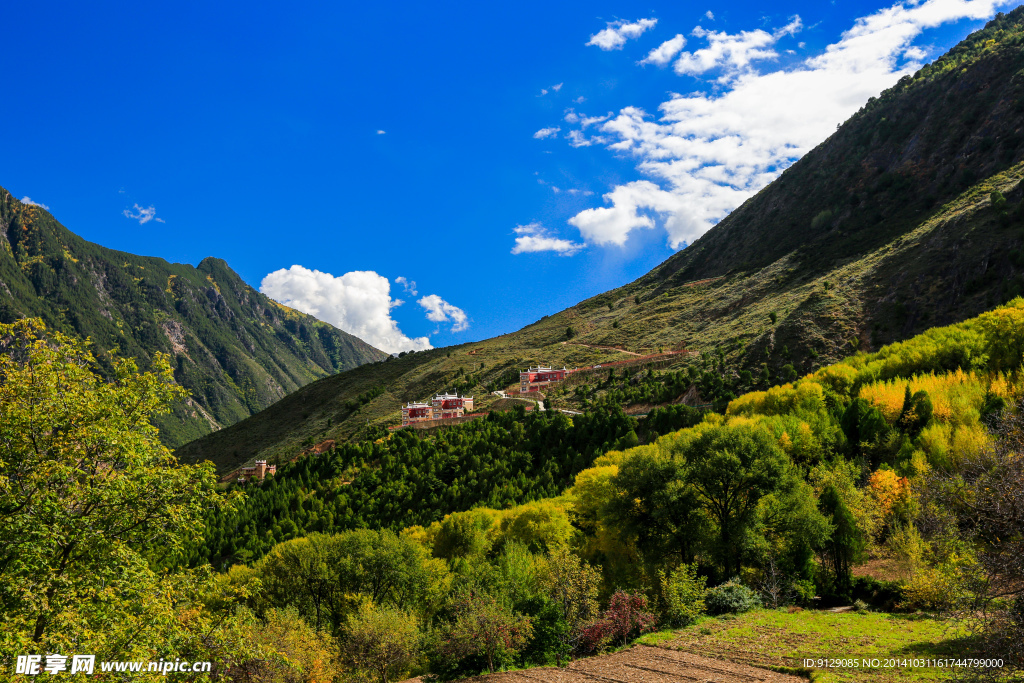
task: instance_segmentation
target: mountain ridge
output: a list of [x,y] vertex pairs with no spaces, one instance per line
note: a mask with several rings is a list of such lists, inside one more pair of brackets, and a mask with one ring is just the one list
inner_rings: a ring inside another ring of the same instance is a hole
[[[730,214],[690,247],[674,254],[648,275],[667,281],[678,272],[678,280],[696,280],[768,265],[795,249],[803,264],[819,268],[835,259],[877,248],[977,181],[999,173],[1022,159],[1022,137],[1019,126],[1024,104],[1024,55],[1021,49],[1024,12],[1019,7],[1008,14],[1001,14],[943,55],[869,101],[830,136]],[[867,211],[862,208],[867,199],[903,193],[912,184],[916,190],[913,203],[873,202]],[[817,191],[809,194],[803,190],[813,184]],[[777,230],[784,221],[789,230]],[[775,240],[765,240],[768,231]]]
[[0,323],[25,316],[40,318],[51,328],[92,340],[101,366],[108,365],[111,350],[138,358],[143,367],[158,350],[171,355],[177,381],[191,391],[191,399],[157,422],[166,443],[173,447],[245,418],[311,381],[364,363],[382,360],[388,355],[352,335],[274,301],[247,285],[222,259],[207,256],[196,266],[172,263],[158,257],[140,256],[90,243],[63,226],[43,207],[21,203],[7,190],[0,187]]

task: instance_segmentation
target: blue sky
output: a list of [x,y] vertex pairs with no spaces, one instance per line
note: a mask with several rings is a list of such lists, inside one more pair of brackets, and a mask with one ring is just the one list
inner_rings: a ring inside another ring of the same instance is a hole
[[6,10],[0,58],[6,78],[0,186],[47,207],[70,230],[111,248],[195,264],[208,255],[223,258],[250,284],[390,351],[471,341],[507,332],[641,275],[693,240],[821,140],[873,95],[942,53],[997,12],[1017,5],[996,0],[925,0],[913,3],[856,2],[560,3],[477,4],[395,3],[380,7],[342,3],[293,5],[248,3],[12,3]]

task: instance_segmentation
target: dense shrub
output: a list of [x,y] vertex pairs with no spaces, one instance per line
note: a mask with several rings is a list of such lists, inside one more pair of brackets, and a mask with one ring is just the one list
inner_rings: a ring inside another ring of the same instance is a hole
[[730,613],[742,613],[761,606],[761,601],[756,592],[739,582],[738,577],[709,590],[705,601],[708,612],[715,615]]
[[875,608],[890,611],[905,600],[903,585],[899,582],[878,580],[871,577],[859,576],[852,579],[851,586],[851,595],[856,600],[862,600],[868,605]]
[[605,613],[605,618],[612,626],[611,637],[625,645],[629,640],[653,629],[657,621],[656,616],[647,610],[648,606],[647,598],[639,593],[630,594],[620,589],[612,595],[609,606]]
[[673,571],[669,575],[661,574],[663,596],[665,603],[665,616],[670,625],[680,627],[689,625],[706,612],[706,600],[708,592],[706,585],[706,577],[697,577],[697,563],[682,565]]
[[648,606],[647,598],[639,593],[630,594],[620,589],[612,595],[609,605],[602,618],[589,624],[583,631],[578,642],[578,651],[585,653],[595,652],[610,644],[626,645],[629,640],[652,630],[657,622],[656,616],[647,610]]

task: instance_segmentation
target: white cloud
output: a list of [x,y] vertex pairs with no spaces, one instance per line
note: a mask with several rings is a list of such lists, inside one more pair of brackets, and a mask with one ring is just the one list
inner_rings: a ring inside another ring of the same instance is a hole
[[400,276],[395,279],[396,284],[402,285],[404,291],[412,296],[416,296],[418,294],[415,281],[411,281],[403,276]]
[[419,299],[417,303],[427,311],[426,318],[433,322],[442,322],[449,321],[453,323],[451,332],[460,332],[469,328],[467,315],[462,309],[450,304],[437,295],[433,294]]
[[532,136],[536,139],[544,139],[555,136],[561,129],[558,127],[549,127],[547,128],[543,128],[535,132]]
[[[589,117],[584,114],[577,114],[574,109],[570,108],[565,110],[564,121],[571,124],[575,124],[579,123],[583,129],[596,124],[601,123],[611,118],[614,114],[611,112],[603,116],[599,116]],[[561,129],[544,129],[552,132],[549,134],[553,135]]]
[[576,148],[590,146],[596,144],[606,144],[609,140],[603,136],[594,136],[588,138],[579,130],[571,130],[565,137],[569,142],[572,147]]
[[587,99],[583,96],[579,96],[579,97],[572,101],[578,104],[583,102]]
[[386,131],[382,129],[378,129],[376,132],[377,135],[385,135],[386,133]]
[[759,29],[752,31],[742,31],[737,34],[728,34],[724,32],[712,32],[698,26],[691,32],[694,37],[707,39],[708,47],[692,52],[681,52],[674,65],[675,72],[679,74],[698,75],[719,67],[726,72],[721,80],[728,80],[747,70],[754,61],[774,59],[778,56],[777,52],[769,47],[779,40],[775,35]]
[[581,114],[580,117],[579,122],[582,128],[586,128],[592,125],[603,122],[609,119],[614,115],[610,112],[603,116],[585,117],[587,116]]
[[657,23],[658,19],[641,19],[635,22],[629,23],[623,21],[607,22],[607,27],[590,38],[586,45],[598,46],[601,50],[608,51],[622,48],[628,39],[637,38],[647,30],[653,28]]
[[564,83],[558,83],[558,84],[551,86],[551,90],[555,92],[558,92],[563,87]]
[[563,87],[564,83],[559,83],[554,85],[549,88],[545,88],[541,90],[540,97],[544,96],[550,92],[558,92]]
[[[529,223],[531,224],[517,226],[514,230],[517,235],[511,254],[531,253],[553,251],[563,256],[571,256],[583,248],[584,244],[576,243],[549,235],[540,223]],[[575,190],[570,190],[570,193],[575,193]]]
[[712,11],[708,10],[705,14],[705,17],[709,20],[714,21],[715,17]]
[[30,197],[26,196],[20,200],[22,204],[40,207],[48,211],[49,211],[49,206],[38,202],[33,201]]
[[658,47],[650,51],[647,57],[639,62],[640,65],[653,64],[660,67],[666,66],[682,49],[686,43],[685,37],[681,34],[677,34],[674,38],[664,42]]
[[802,19],[798,15],[794,15],[791,19],[790,22],[781,28],[776,30],[773,34],[776,38],[780,38],[786,35],[794,35],[803,29]]
[[140,225],[144,224],[154,219],[158,222],[165,223],[163,219],[156,217],[155,206],[142,207],[136,203],[134,206],[134,211],[131,209],[125,209],[122,214],[128,218],[138,220]]
[[[731,35],[698,29],[693,34],[707,42],[706,49],[682,53],[676,63],[676,71],[701,76],[711,70],[724,73],[713,92],[676,95],[660,105],[657,120],[635,106],[623,108],[616,116],[596,127],[613,153],[632,155],[645,179],[622,184],[604,195],[606,206],[583,210],[570,220],[588,243],[624,245],[631,230],[662,226],[666,231],[673,249],[692,242],[828,136],[870,98],[919,68],[924,51],[911,43],[925,30],[954,20],[988,18],[1009,0],[927,0],[917,3],[897,4],[856,20],[851,28],[821,53],[783,69],[759,70],[756,65],[772,58],[774,42],[801,29],[798,17],[773,32],[758,30]],[[571,131],[565,136],[573,146],[597,144],[598,137],[585,138],[581,131]]]
[[401,332],[396,321],[391,316],[391,309],[402,303],[390,297],[390,283],[386,278],[372,271],[353,271],[338,277],[294,264],[290,269],[281,269],[265,275],[259,290],[277,301],[329,323],[388,353],[394,353],[405,350],[423,350],[433,348],[428,337],[410,338]]

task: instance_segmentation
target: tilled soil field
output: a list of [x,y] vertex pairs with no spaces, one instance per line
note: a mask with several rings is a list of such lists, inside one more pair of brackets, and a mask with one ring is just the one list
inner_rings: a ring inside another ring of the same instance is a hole
[[690,681],[704,683],[807,683],[806,679],[750,666],[657,647],[638,645],[630,649],[612,654],[578,660],[563,668],[548,667],[501,673],[467,679],[465,683],[633,683],[667,683],[671,681]]

